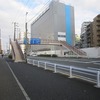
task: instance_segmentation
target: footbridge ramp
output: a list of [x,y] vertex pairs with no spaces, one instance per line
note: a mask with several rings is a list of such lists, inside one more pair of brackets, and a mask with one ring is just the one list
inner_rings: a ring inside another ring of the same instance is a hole
[[45,44],[49,44],[61,46],[67,49],[68,51],[69,49],[69,53],[70,51],[72,55],[77,55],[81,57],[87,57],[86,51],[85,53],[83,50],[78,49],[74,46],[69,45],[69,44],[64,41],[52,40],[48,40],[44,39],[40,41],[42,42],[40,43]]
[[17,62],[24,62],[25,60],[24,59],[24,55],[21,49],[19,44],[18,44],[17,40],[15,41],[10,41],[10,42],[12,49],[12,56],[14,61]]
[[78,49],[75,47],[68,44],[64,41],[60,41],[61,45],[66,48],[68,49],[73,53],[80,56],[87,56],[86,52],[85,52],[82,50]]

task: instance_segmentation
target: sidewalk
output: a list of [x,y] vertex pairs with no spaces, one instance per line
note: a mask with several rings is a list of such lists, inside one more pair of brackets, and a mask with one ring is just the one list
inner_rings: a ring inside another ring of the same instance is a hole
[[11,72],[7,64],[4,59],[1,58],[1,55],[0,57],[0,100],[26,100],[21,90],[18,85]]

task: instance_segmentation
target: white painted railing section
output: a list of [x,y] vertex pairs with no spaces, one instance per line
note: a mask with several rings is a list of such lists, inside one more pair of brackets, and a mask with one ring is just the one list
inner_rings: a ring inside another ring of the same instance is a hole
[[100,88],[100,71],[96,70],[89,69],[76,67],[72,66],[70,66],[58,64],[48,62],[35,60],[31,59],[27,59],[27,63],[30,64],[35,65],[39,67],[43,67],[45,70],[48,69],[54,71],[54,73],[58,73],[56,72],[64,74],[69,76],[69,78],[73,78],[73,77],[81,79],[87,81],[97,84],[96,85],[95,87]]

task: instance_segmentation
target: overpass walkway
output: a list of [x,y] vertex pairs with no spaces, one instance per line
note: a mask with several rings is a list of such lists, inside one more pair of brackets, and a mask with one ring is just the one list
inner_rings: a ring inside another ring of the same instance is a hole
[[[32,100],[100,100],[100,89],[93,86],[93,84],[77,79],[71,79],[66,76],[60,74],[56,74],[51,71],[47,70],[45,70],[41,68],[31,65],[24,63],[26,62],[18,63],[12,62],[11,60],[7,59],[6,60],[21,84],[30,98]],[[24,99],[20,99],[18,100],[22,100]],[[13,80],[9,81],[12,82],[12,81]],[[8,82],[4,83],[7,84],[7,83]],[[1,100],[3,100],[4,99],[0,99]],[[12,100],[17,100],[15,99],[14,99]],[[1,69],[0,72],[1,74]],[[0,63],[1,65],[1,61]],[[10,77],[12,77],[11,75]],[[2,78],[1,76],[0,78]],[[8,78],[7,76],[6,78]],[[2,92],[1,93],[2,95]]]
[[17,39],[16,41],[10,41],[11,46],[12,48],[12,52],[13,60],[16,62],[23,62],[24,60],[24,54],[23,54],[20,46],[18,42],[17,43]]
[[[36,43],[30,44],[29,41],[27,45],[50,45],[59,46],[60,48],[64,48],[64,50],[68,50],[64,53],[68,55],[67,56],[71,57],[69,56],[76,57],[81,57],[85,58],[83,57],[87,58],[87,53],[82,50],[79,49],[74,46],[69,45],[69,44],[64,41],[53,40],[47,39],[41,39],[41,42],[40,43]],[[24,42],[19,40],[19,42],[18,40],[19,44],[23,44]],[[36,51],[38,51],[37,49]],[[35,42],[35,41],[34,40],[34,42]]]

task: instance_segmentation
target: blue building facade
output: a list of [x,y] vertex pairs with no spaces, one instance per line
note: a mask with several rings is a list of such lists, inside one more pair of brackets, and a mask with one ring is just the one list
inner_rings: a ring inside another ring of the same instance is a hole
[[75,45],[74,40],[75,42],[75,33],[74,20],[74,8],[72,6],[68,5],[66,5],[65,9],[65,13],[66,19],[65,17],[66,27],[66,43],[68,43],[70,45]]

